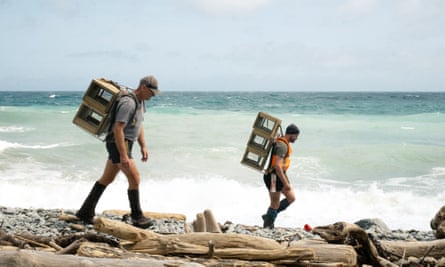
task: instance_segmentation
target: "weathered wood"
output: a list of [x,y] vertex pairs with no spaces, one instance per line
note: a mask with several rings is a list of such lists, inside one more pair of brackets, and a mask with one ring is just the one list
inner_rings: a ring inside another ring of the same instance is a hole
[[222,231],[216,220],[213,215],[212,211],[208,209],[207,208],[204,212],[204,216],[206,224],[206,230],[207,232],[216,233],[222,233]]
[[[154,219],[172,219],[186,221],[186,216],[182,214],[174,213],[167,213],[155,212],[145,211],[143,212],[144,216]],[[106,210],[102,212],[104,213],[102,214],[110,214],[119,216],[128,215],[130,214],[130,211],[126,210]]]
[[[242,248],[235,248],[226,247],[219,249],[214,249],[212,255],[217,258],[248,260],[264,260],[268,261],[272,260],[289,259],[287,260],[293,259],[294,263],[300,260],[309,260],[313,259],[313,252],[311,249],[295,247],[289,248],[282,247],[275,249],[264,249]],[[156,245],[159,247],[147,247],[145,242],[144,247],[137,243],[137,247],[131,247],[130,250],[135,252],[144,253],[166,255],[172,255],[208,256],[209,252],[209,247],[187,242],[182,242],[176,239],[166,240],[165,238],[152,245]]]
[[73,224],[69,224],[70,228],[77,231],[85,231],[86,229],[85,225],[80,224],[76,224],[72,223]]
[[2,245],[5,245],[10,246],[8,245],[15,246],[21,248],[30,248],[30,245],[26,242],[15,237],[15,236],[8,234],[2,233],[0,240],[2,243]]
[[[307,239],[302,240],[294,241],[289,244],[292,247],[308,248],[313,250],[314,254],[314,259],[311,261],[311,265],[306,266],[324,266],[319,264],[333,264],[331,263],[340,264],[341,262],[341,266],[357,266],[357,254],[353,247],[349,245],[337,244],[330,244],[323,240]],[[318,263],[314,265],[312,263]]]
[[430,225],[433,230],[435,237],[439,239],[445,238],[445,206],[442,206],[440,210],[436,213],[432,220],[431,219]]
[[282,246],[273,240],[265,238],[240,234],[222,234],[202,232],[200,233],[179,234],[167,235],[160,235],[145,239],[139,241],[132,246],[131,250],[150,249],[159,252],[163,250],[162,246],[174,243],[183,243],[208,248],[208,242],[211,241],[214,243],[216,248],[244,248],[249,249],[270,250],[283,248]]
[[80,247],[81,243],[85,241],[87,239],[80,239],[76,240],[66,247],[61,250],[57,251],[56,254],[75,254],[79,247]]
[[77,250],[77,255],[82,256],[92,257],[107,258],[120,258],[124,257],[125,251],[119,248],[113,247],[106,243],[88,242],[82,242]]
[[436,238],[441,239],[445,238],[445,221],[442,221],[437,227],[436,231],[434,233]]
[[439,225],[444,221],[445,221],[445,206],[442,206],[439,210],[435,215],[432,220],[431,219],[430,225],[433,230],[436,230]]
[[16,251],[19,249],[15,246],[11,245],[0,245],[0,251]]
[[313,232],[319,235],[330,243],[343,243],[353,245],[358,255],[358,262],[362,264],[364,263],[373,265],[374,266],[385,266],[392,265],[384,258],[389,258],[395,260],[412,257],[421,258],[428,256],[438,259],[445,257],[445,240],[443,239],[430,241],[390,241],[384,240],[376,242],[379,250],[378,252],[374,243],[368,237],[365,231],[356,225],[341,222],[331,225],[314,228]]
[[17,239],[19,239],[28,244],[32,245],[33,247],[37,247],[50,248],[50,246],[45,244],[34,241],[29,239],[23,238],[19,236],[17,236]]
[[[124,223],[103,218],[97,218],[95,225],[95,229],[102,232],[114,235],[119,238],[125,238],[130,237],[133,241],[137,241],[134,245],[130,245],[126,247],[129,251],[163,255],[193,255],[208,256],[210,251],[209,244],[210,241],[214,244],[215,248],[212,253],[214,257],[225,258],[237,258],[243,260],[252,260],[307,259],[313,259],[313,253],[311,249],[301,248],[286,248],[273,240],[254,236],[238,234],[231,234],[209,233],[205,232],[185,234],[162,235],[128,225]],[[126,233],[128,230],[130,234]]]
[[[170,247],[174,246],[181,247],[186,251],[190,251],[193,249],[198,249],[206,252],[200,252],[197,254],[203,254],[208,252],[208,242],[212,241],[216,248],[236,248],[266,250],[280,249],[282,246],[273,240],[259,237],[239,234],[220,234],[203,232],[201,233],[178,234],[163,236],[160,235],[156,237],[144,239],[134,244],[130,249],[136,251],[142,251],[153,254],[167,254],[172,252]],[[188,250],[185,248],[191,248]]]
[[59,216],[59,220],[70,222],[73,221],[79,221],[79,218],[77,216],[70,214],[66,214],[62,212]]
[[203,266],[196,263],[193,263],[185,259],[174,259],[156,258],[152,257],[148,258],[138,258],[134,257],[126,259],[106,258],[98,258],[68,255],[59,255],[52,253],[30,250],[16,250],[14,251],[0,251],[0,266],[13,266],[54,267],[76,267],[80,266],[85,267],[95,267],[99,266],[116,267],[137,267],[141,266],[160,267],[171,266],[192,267]]
[[224,249],[215,249],[214,255],[218,258],[234,259],[253,260],[263,260],[268,261],[285,259],[286,260],[292,260],[294,264],[299,261],[306,260],[313,260],[313,252],[311,249],[296,247],[291,247],[289,248],[283,248],[272,250],[245,249],[240,248],[232,249],[228,248]]
[[358,255],[358,262],[361,264],[369,264],[373,266],[382,266],[379,259],[379,255],[377,250],[375,246],[371,240],[369,240],[367,233],[363,229],[356,225],[344,222],[338,222],[333,224],[325,226],[318,226],[313,229],[313,233],[318,234],[328,242],[338,244],[340,243],[350,245],[354,247]]
[[395,257],[401,259],[405,253],[405,258],[412,257],[416,257],[418,258],[426,256],[434,257],[435,259],[439,259],[445,256],[445,239],[438,239],[440,240],[424,241],[389,241],[383,240],[379,242],[380,247],[387,256]]
[[119,247],[120,243],[115,239],[108,236],[91,231],[88,232],[82,233],[69,234],[60,236],[58,236],[55,240],[56,244],[61,247],[66,247],[73,243],[75,241],[81,239],[84,241],[97,242],[102,243],[106,243],[114,247]]
[[194,220],[192,226],[193,224],[193,231],[196,232],[207,232],[206,221],[203,213],[197,213],[196,215],[196,219]]
[[399,267],[399,266],[391,262],[390,261],[379,256],[378,259],[380,266],[389,267]]
[[[84,242],[80,247],[78,251],[77,255],[91,257],[122,258],[120,259],[129,258],[146,258],[151,256],[146,254],[136,253],[131,252],[117,248],[111,247],[107,244]],[[187,257],[187,261],[199,263],[206,266],[228,266],[239,267],[237,266],[275,267],[275,265],[271,263],[267,262],[253,261],[244,261],[236,259],[219,259],[211,258],[207,259],[199,258],[193,258]],[[165,266],[183,266],[181,265],[173,265],[166,264],[173,258],[171,257],[154,256],[159,260],[163,259],[166,263]]]
[[141,229],[125,223],[123,222],[112,220],[100,217],[97,217],[95,221],[94,228],[96,231],[109,234],[122,239],[135,242],[149,238],[155,238],[159,235],[151,231]]
[[57,244],[54,240],[51,240],[48,244],[57,251],[59,251],[63,249],[62,247]]

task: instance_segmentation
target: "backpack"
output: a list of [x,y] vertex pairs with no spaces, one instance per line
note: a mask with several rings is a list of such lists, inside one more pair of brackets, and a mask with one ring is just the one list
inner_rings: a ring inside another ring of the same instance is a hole
[[[117,104],[121,98],[130,96],[136,101],[134,95],[129,93],[133,90],[108,79],[101,78],[97,79],[93,79],[83,97],[83,100],[73,120],[73,123],[103,141],[104,141],[111,131],[111,128],[115,120],[115,116]],[[131,119],[132,121],[136,113],[136,110]]]
[[129,121],[133,121],[135,117],[137,110],[137,99],[135,95],[131,94],[126,89],[125,92],[121,89],[121,93],[117,99],[114,103],[108,116],[108,124],[106,128],[108,129],[106,133],[104,133],[105,137],[105,141],[113,141],[114,139],[113,130],[112,128],[116,120],[116,117],[117,107],[120,100],[125,97],[129,97],[132,98],[136,105],[136,107],[131,116]]

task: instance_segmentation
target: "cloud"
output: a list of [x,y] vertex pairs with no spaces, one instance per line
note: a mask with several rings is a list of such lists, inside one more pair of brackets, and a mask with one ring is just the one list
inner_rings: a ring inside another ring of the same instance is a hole
[[74,58],[89,58],[87,59],[96,58],[107,58],[124,59],[126,60],[133,61],[138,59],[136,55],[131,54],[124,51],[118,50],[104,50],[102,51],[91,51],[83,52],[71,53],[67,55],[67,57]]
[[268,0],[193,0],[193,3],[199,8],[203,10],[208,13],[218,15],[227,15],[248,13],[264,7],[268,5],[272,1]]
[[374,9],[374,7],[378,4],[378,0],[348,0],[341,6],[340,7],[340,11],[347,14],[356,15],[360,15],[365,14],[369,12]]

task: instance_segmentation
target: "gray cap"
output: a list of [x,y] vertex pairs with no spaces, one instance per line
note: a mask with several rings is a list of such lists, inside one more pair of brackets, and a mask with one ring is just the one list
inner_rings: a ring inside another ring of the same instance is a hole
[[143,77],[140,81],[140,85],[145,85],[152,91],[154,95],[159,95],[160,93],[159,89],[158,88],[158,82],[156,78],[152,75],[151,75]]

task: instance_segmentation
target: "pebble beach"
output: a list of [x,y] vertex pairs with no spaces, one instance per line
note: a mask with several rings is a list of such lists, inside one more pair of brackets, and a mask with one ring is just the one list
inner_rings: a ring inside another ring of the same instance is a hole
[[[93,230],[93,225],[86,225],[85,230],[80,230],[73,226],[72,222],[68,222],[59,220],[59,216],[63,213],[68,214],[74,214],[76,210],[22,208],[0,207],[0,229],[7,234],[16,234],[25,233],[40,236],[54,237],[81,231],[88,231]],[[320,238],[316,235],[299,227],[292,228],[276,226],[274,229],[264,229],[258,225],[245,225],[227,221],[228,222],[219,222],[223,233],[237,233],[258,236],[275,240],[280,242],[297,240],[309,238]],[[368,233],[374,235],[375,238],[382,240],[426,241],[435,239],[433,232],[429,231],[388,229],[384,222],[380,219],[364,219],[353,223],[355,223],[360,226]],[[147,229],[161,234],[184,233],[187,225],[182,221],[171,219],[155,219],[153,226]],[[123,220],[122,216],[118,216],[107,214],[96,214],[99,216],[116,220]],[[191,222],[187,222],[190,227]],[[318,226],[314,224],[312,227]]]

